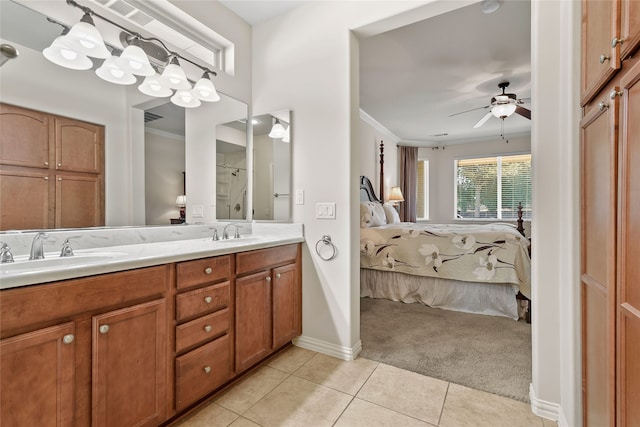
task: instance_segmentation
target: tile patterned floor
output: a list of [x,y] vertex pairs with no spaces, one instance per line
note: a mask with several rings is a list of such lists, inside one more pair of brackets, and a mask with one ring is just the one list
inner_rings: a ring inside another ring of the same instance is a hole
[[343,427],[432,426],[453,427],[517,427],[522,426],[551,427],[558,424],[533,415],[528,404],[432,378],[362,358],[348,362],[296,347],[291,347],[245,378],[222,395],[215,398],[204,408],[181,423],[179,427],[243,427],[302,426],[319,427],[328,426]]

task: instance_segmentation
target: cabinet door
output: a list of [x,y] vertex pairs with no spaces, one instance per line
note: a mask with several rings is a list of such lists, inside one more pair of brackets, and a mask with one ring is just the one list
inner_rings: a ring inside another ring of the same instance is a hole
[[5,171],[0,171],[0,230],[17,230],[51,228],[50,198],[50,183],[47,172],[35,169],[28,171],[23,170]]
[[619,46],[612,47],[612,38],[618,35],[618,20],[617,1],[583,0],[582,5],[582,58],[581,105],[583,106],[594,97],[620,67]]
[[621,82],[623,97],[621,112],[622,120],[621,166],[619,247],[618,302],[617,370],[618,386],[618,414],[617,425],[624,427],[636,426],[640,425],[640,354],[640,262],[640,187],[640,119],[640,62],[626,73]]
[[300,286],[298,278],[298,271],[295,264],[285,266],[273,269],[273,299],[273,347],[278,348],[289,342],[295,337],[301,334],[300,302],[301,298]]
[[621,58],[624,59],[632,53],[633,53],[640,43],[640,1],[636,0],[621,0],[620,5],[621,9],[620,16],[620,38],[622,38],[623,42],[621,49]]
[[49,169],[49,137],[49,116],[43,113],[4,104],[0,104],[0,146],[0,164],[34,167]]
[[56,174],[55,191],[56,206],[55,213],[55,228],[74,228],[91,227],[104,225],[104,215],[102,191],[102,182],[98,176],[88,175],[84,176],[66,175]]
[[167,390],[166,385],[168,351],[166,337],[166,305],[164,300],[157,300],[93,317],[92,325],[93,345],[92,388],[92,423],[93,427],[130,426],[154,426],[159,424],[165,419]]
[[66,118],[55,118],[55,136],[56,170],[97,173],[101,173],[102,167],[103,127],[88,123]]
[[252,275],[236,279],[236,299],[235,303],[236,313],[236,369],[240,371],[248,367],[270,353],[272,341],[271,332],[271,278],[268,271],[264,271]]
[[70,322],[17,336],[0,341],[0,357],[1,361],[0,372],[0,426],[73,426],[75,392],[74,381],[76,346],[74,342],[75,325]]
[[616,224],[617,128],[619,108],[619,97],[609,101],[609,94],[605,94],[602,108],[595,107],[582,119],[581,156],[581,188],[582,192],[581,221],[582,242],[581,259],[582,331],[583,404],[584,412],[583,417],[585,426],[603,427],[615,425],[614,381],[615,367],[614,349],[615,345],[616,251]]

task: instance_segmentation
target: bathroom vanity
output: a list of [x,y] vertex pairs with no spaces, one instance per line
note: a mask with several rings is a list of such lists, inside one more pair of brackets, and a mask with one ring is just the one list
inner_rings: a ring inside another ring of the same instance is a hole
[[[43,269],[49,273],[27,275],[33,283],[17,283],[3,263],[3,283],[0,291],[1,425],[22,426],[44,425],[63,426],[155,426],[172,422],[284,346],[301,333],[301,242],[301,236],[253,236],[214,242],[209,239],[194,239],[84,250],[77,250],[77,268],[69,261],[60,261],[56,268],[56,258],[23,262],[38,266],[39,261],[50,260]],[[64,277],[58,280],[41,282],[44,277]],[[20,276],[20,267],[14,267],[15,275]]]

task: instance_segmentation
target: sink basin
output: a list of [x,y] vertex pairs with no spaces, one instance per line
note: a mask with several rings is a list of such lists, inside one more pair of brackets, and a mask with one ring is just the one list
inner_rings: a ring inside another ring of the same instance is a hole
[[45,259],[32,260],[28,260],[28,256],[15,257],[13,263],[5,263],[0,265],[0,271],[4,274],[13,274],[31,271],[42,271],[43,269],[58,268],[74,268],[89,264],[98,264],[107,262],[119,257],[127,255],[127,252],[117,251],[106,251],[84,252],[77,251],[74,256],[64,257],[60,257],[55,254],[45,254]]
[[261,239],[258,237],[246,236],[242,236],[239,238],[220,239],[216,241],[212,241],[213,243],[218,244],[230,245],[231,244],[239,244],[237,245],[251,243],[259,241]]

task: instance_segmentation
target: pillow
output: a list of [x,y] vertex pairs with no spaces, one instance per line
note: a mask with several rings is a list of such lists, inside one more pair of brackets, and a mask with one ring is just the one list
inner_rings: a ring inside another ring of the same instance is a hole
[[399,216],[399,214],[395,207],[391,205],[385,204],[383,207],[386,216],[386,220],[387,224],[397,224],[401,222]]
[[383,207],[380,203],[376,202],[360,202],[360,208],[361,228],[377,227],[386,224],[386,216]]

